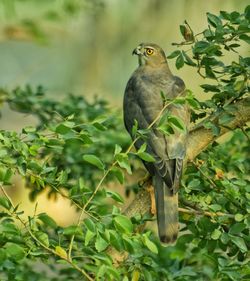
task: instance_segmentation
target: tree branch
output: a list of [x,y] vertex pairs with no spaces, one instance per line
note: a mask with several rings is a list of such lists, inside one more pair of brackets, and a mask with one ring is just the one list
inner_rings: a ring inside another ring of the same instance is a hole
[[[188,141],[187,148],[187,162],[191,161],[196,158],[196,156],[200,153],[211,143],[221,136],[228,132],[228,131],[243,127],[246,123],[246,122],[250,121],[250,98],[246,98],[239,101],[234,104],[235,108],[235,112],[229,112],[235,116],[235,117],[232,121],[228,123],[226,127],[224,126],[220,126],[220,134],[217,136],[213,135],[211,129],[207,129],[203,126],[198,127],[191,130]],[[218,120],[213,113],[210,118],[213,124],[218,125]],[[229,113],[224,112],[220,116],[221,118],[222,116]]]

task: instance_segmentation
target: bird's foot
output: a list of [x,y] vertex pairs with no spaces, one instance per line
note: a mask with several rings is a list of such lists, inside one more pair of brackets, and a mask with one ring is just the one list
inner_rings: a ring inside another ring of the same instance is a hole
[[152,180],[151,176],[148,172],[138,183],[139,186],[142,187],[147,183],[151,182],[150,183],[151,185]]

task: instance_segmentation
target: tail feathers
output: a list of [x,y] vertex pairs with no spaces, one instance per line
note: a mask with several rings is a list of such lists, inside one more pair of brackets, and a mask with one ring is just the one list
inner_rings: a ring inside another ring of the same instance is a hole
[[177,239],[179,226],[178,223],[178,193],[173,194],[160,177],[156,177],[155,182],[155,193],[156,203],[157,215],[158,231],[161,242],[166,243],[173,243]]

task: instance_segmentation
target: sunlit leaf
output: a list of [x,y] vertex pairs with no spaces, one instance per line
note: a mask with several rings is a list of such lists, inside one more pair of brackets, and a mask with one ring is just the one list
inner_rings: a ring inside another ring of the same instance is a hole
[[102,170],[104,169],[104,165],[102,161],[96,156],[91,154],[86,154],[83,156],[83,160],[93,165]]

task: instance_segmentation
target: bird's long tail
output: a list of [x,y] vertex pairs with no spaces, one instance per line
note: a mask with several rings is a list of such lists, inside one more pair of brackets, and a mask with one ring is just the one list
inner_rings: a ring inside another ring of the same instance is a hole
[[167,186],[161,177],[155,175],[154,184],[157,215],[158,231],[161,242],[166,243],[173,243],[177,239],[178,233],[178,193],[173,194]]

